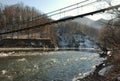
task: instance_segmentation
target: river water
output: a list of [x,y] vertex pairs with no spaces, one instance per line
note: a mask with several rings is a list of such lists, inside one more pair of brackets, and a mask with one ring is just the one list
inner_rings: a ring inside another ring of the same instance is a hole
[[[43,53],[35,52],[24,53],[27,54],[34,54],[36,55],[32,56],[13,57],[8,57],[0,58],[0,81],[75,81],[75,80],[78,76],[81,77],[85,76],[88,73],[94,70],[95,69],[95,65],[101,61],[103,59],[99,58],[99,57],[97,53],[84,52],[76,51],[57,51],[55,52],[47,52]],[[21,54],[23,53],[18,53]]]

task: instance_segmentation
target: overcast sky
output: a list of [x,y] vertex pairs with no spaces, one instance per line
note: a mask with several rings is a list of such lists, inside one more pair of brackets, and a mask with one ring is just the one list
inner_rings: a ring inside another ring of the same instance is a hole
[[[34,7],[40,11],[45,12],[43,13],[47,13],[58,9],[74,4],[82,1],[86,1],[84,0],[0,0],[0,4],[1,3],[9,5],[15,4],[20,2],[24,3],[24,4],[29,6]],[[79,13],[80,11],[83,12],[87,12],[96,8],[99,7],[97,6],[97,7],[93,6],[91,7],[87,7],[83,9],[81,9],[83,8],[79,9]],[[75,11],[68,13],[64,13],[64,17],[65,16],[75,15],[76,13],[79,14],[77,11]],[[95,15],[91,17],[89,17],[95,20],[103,17],[103,15]],[[120,3],[120,0],[115,0],[114,2],[118,4]],[[93,1],[95,0],[91,0],[89,1]],[[100,4],[97,5],[101,6]],[[92,7],[96,7],[94,8]]]

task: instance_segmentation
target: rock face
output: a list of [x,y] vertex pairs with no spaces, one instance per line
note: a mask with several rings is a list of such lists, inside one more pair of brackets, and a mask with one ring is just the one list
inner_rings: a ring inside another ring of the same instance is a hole
[[57,27],[56,31],[56,35],[57,35],[59,39],[57,40],[58,44],[59,47],[63,47],[64,48],[68,47],[81,48],[91,48],[96,47],[95,42],[96,41],[98,40],[94,39],[97,37],[96,31],[98,34],[97,30],[98,32],[100,28],[104,26],[104,23],[108,22],[106,21],[108,20],[100,19],[96,21],[90,19],[86,17],[82,17],[84,18],[78,18],[66,23],[63,23]]
[[59,38],[58,43],[59,46],[65,48],[69,47],[72,48],[92,48],[96,46],[93,40],[91,40],[91,38],[89,36],[85,35],[82,33],[73,34],[65,33],[60,34],[59,31],[57,34]]

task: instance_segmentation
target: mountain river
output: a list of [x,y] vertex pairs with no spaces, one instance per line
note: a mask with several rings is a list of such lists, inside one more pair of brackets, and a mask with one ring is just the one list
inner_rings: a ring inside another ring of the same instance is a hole
[[25,55],[34,54],[31,56],[16,56],[4,57],[0,57],[0,81],[75,81],[77,77],[81,78],[87,75],[95,69],[95,65],[99,63],[104,59],[98,57],[100,56],[96,53],[89,52],[71,51],[56,51],[54,52],[46,52],[42,53],[36,52],[22,52],[17,54],[27,54]]

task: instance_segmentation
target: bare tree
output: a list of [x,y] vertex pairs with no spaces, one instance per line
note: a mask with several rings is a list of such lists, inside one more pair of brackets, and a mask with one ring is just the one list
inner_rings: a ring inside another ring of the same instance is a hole
[[[107,12],[108,16],[110,14],[112,14],[112,20],[111,18],[107,24],[106,22],[106,26],[101,29],[100,36],[100,44],[102,48],[106,48],[108,51],[108,49],[113,50],[119,50],[120,48],[120,35],[119,37],[120,33],[120,23],[119,25],[120,21],[120,13],[119,8],[115,9],[110,10],[112,11]],[[112,1],[114,0],[104,0],[109,4],[107,5],[112,6]]]

